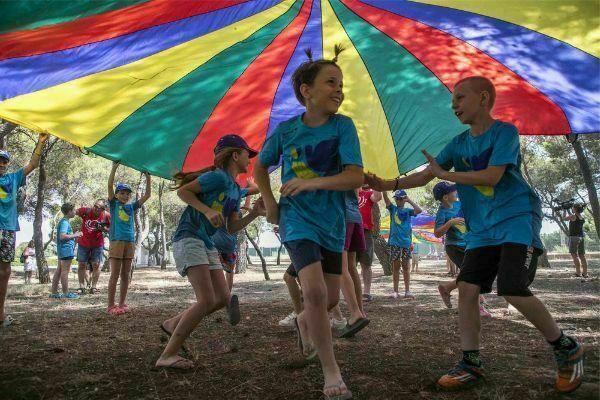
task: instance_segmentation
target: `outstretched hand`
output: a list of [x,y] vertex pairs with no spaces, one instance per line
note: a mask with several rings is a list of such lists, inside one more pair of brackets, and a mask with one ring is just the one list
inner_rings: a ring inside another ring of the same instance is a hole
[[263,200],[260,196],[254,203],[252,208],[252,212],[260,216],[266,216],[267,214],[265,205]]
[[380,192],[385,190],[384,185],[384,180],[374,174],[368,172],[364,174],[364,182],[372,189],[376,191],[380,191]]
[[315,189],[313,184],[312,179],[304,179],[294,178],[287,182],[281,187],[280,192],[282,197],[291,197],[306,191],[314,191]]
[[422,149],[421,151],[427,159],[429,163],[429,169],[434,176],[440,179],[443,179],[443,176],[446,172],[438,163],[433,156],[428,153],[425,149]]

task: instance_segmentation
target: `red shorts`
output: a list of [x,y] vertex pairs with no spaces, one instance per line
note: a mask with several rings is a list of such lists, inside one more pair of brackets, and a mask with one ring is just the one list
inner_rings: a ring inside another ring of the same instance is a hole
[[347,223],[346,226],[346,236],[345,241],[344,250],[349,252],[366,251],[366,244],[364,232],[362,224],[356,223]]

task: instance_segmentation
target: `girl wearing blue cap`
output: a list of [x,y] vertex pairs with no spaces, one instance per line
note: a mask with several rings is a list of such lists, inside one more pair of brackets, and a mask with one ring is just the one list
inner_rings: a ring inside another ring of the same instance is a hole
[[[137,201],[130,203],[132,188],[124,183],[119,183],[113,189],[115,174],[120,163],[114,161],[108,182],[108,194],[111,223],[109,233],[110,246],[109,251],[110,273],[108,288],[108,305],[107,312],[112,315],[120,315],[129,311],[129,307],[125,302],[129,284],[131,266],[135,251],[135,222],[134,213],[151,197],[151,179],[149,174],[145,172],[146,180],[146,189],[144,195]],[[119,304],[115,304],[116,287],[120,276],[121,281]]]
[[161,323],[161,329],[170,336],[169,342],[157,361],[155,366],[182,369],[194,369],[194,362],[178,355],[183,343],[202,319],[227,305],[230,299],[230,292],[224,276],[219,253],[212,238],[220,226],[225,226],[229,233],[234,233],[242,229],[260,215],[265,215],[261,200],[257,201],[245,217],[239,218],[241,190],[235,179],[238,174],[247,172],[249,162],[257,153],[249,147],[241,137],[236,135],[226,135],[219,140],[214,150],[214,165],[200,172],[176,175],[178,182],[177,194],[188,205],[183,213],[173,236],[173,251],[177,270],[181,276],[187,277],[194,290],[196,302],[183,312]]
[[[395,299],[399,297],[399,276],[400,268],[402,269],[405,288],[404,298],[413,300],[414,296],[410,291],[410,269],[412,234],[412,228],[411,217],[415,216],[421,213],[422,209],[408,197],[407,193],[403,190],[399,190],[394,193],[395,205],[390,202],[387,192],[383,192],[383,197],[387,208],[390,214],[390,229],[388,241],[388,246],[393,268],[393,293],[389,296]],[[414,208],[409,208],[405,207],[406,203],[410,204]]]
[[40,134],[39,140],[28,164],[23,168],[11,173],[7,173],[11,155],[5,150],[0,151],[0,328],[8,326],[12,323],[13,317],[4,315],[4,304],[7,292],[8,283],[11,273],[11,263],[14,259],[15,253],[15,249],[16,233],[19,229],[17,210],[17,193],[19,188],[25,185],[25,179],[34,169],[38,167],[44,145],[48,138],[48,134]]

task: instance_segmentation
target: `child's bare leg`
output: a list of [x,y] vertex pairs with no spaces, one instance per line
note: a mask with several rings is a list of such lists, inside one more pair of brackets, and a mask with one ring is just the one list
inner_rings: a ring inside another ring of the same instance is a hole
[[348,271],[352,279],[354,286],[354,290],[357,301],[358,307],[360,311],[362,316],[365,317],[364,308],[363,310],[362,289],[360,276],[357,270],[356,252],[348,252]]
[[123,259],[120,274],[120,296],[119,305],[123,305],[126,304],[126,298],[130,281],[130,276],[132,261],[132,259]]
[[571,253],[572,258],[575,266],[576,272],[577,275],[581,275],[581,266],[578,255],[576,254]]
[[288,289],[289,294],[293,304],[295,313],[300,314],[303,309],[301,298],[301,291],[296,279],[296,278],[286,272],[283,277],[284,280]]
[[588,268],[587,260],[585,254],[581,254],[580,256],[579,254],[580,262],[581,262],[582,274],[583,276],[587,276],[587,272]]
[[560,337],[561,331],[552,317],[542,302],[536,296],[505,296],[505,299],[519,311],[530,322],[543,334],[547,341],[552,342],[556,340]]
[[361,263],[361,272],[363,280],[364,288],[364,293],[370,295],[372,278],[372,270],[370,266],[367,266]]
[[352,278],[348,269],[348,252],[343,251],[342,256],[342,268],[341,287],[343,295],[347,305],[350,312],[350,317],[348,322],[352,325],[353,324],[362,317],[362,312],[359,307],[358,304],[355,291],[354,282]]
[[398,292],[399,282],[399,274],[401,263],[399,260],[395,260],[397,261],[393,261],[392,265],[393,269],[392,273],[393,283],[393,290],[396,294]]
[[110,274],[108,286],[108,306],[109,308],[115,305],[115,300],[116,288],[120,274],[121,274],[122,259],[110,258],[109,263],[110,261]]
[[68,293],[68,284],[70,268],[71,264],[71,260],[58,260],[61,265],[60,279],[62,291],[63,291],[63,295]]
[[480,350],[480,325],[479,304],[480,286],[461,281],[458,282],[459,298],[459,326],[461,342],[461,347],[463,351]]
[[11,264],[7,262],[0,262],[0,321],[4,321],[5,316],[4,311],[4,306],[7,293],[8,283],[11,273]]
[[405,292],[409,292],[410,290],[410,259],[406,259],[402,261],[402,265],[403,279],[405,288]]

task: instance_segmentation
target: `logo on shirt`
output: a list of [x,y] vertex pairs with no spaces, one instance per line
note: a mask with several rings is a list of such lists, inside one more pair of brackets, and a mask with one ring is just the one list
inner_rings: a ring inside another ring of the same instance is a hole
[[129,222],[130,218],[130,216],[129,212],[131,212],[131,211],[121,206],[119,206],[118,213],[118,217],[121,221],[125,222]]
[[[474,171],[478,171],[483,170],[487,168],[493,151],[491,147],[483,151],[480,155],[468,157],[466,160],[463,156],[462,161],[465,166]],[[492,197],[494,194],[494,188],[490,186],[480,185],[476,185],[475,187],[483,196],[488,197]]]
[[12,186],[10,182],[5,184],[0,185],[0,199],[6,199],[11,194],[12,190]]
[[229,216],[236,207],[236,200],[228,196],[227,196],[225,192],[221,192],[216,199],[212,204],[210,208],[220,213],[221,213],[225,216]]
[[318,177],[322,174],[332,170],[337,166],[338,138],[332,138],[318,143],[315,147],[308,145],[303,148],[292,147],[290,151],[290,156],[292,160],[291,167],[297,177],[304,179],[312,179]]

